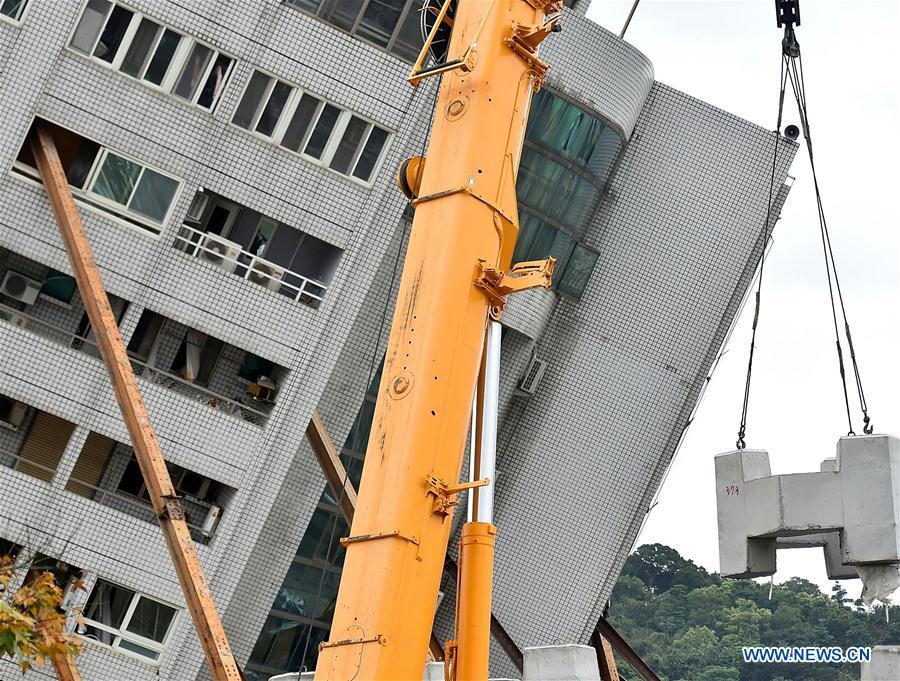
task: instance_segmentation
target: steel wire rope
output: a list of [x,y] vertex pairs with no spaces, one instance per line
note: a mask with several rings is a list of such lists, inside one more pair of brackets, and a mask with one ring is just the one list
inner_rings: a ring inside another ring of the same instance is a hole
[[746,446],[745,439],[753,363],[761,302],[761,296],[765,261],[767,256],[767,246],[770,235],[770,226],[772,214],[774,188],[780,141],[780,132],[783,116],[785,94],[788,76],[786,71],[787,61],[786,56],[782,54],[780,78],[780,84],[777,121],[773,136],[774,140],[774,149],[772,162],[765,222],[760,245],[760,264],[756,295],[749,355],[746,375],[741,419],[736,446],[738,450],[743,450]]
[[[804,70],[799,46],[794,40],[795,53],[789,57],[790,66],[789,74],[801,121],[812,176],[828,284],[835,339],[849,428],[848,435],[855,435],[852,424],[842,347],[840,341],[840,336],[837,310],[840,310],[854,374],[854,380],[863,417],[863,434],[871,434],[874,430],[868,412],[868,408],[854,346],[846,307],[838,274],[815,165],[808,113]],[[837,291],[837,302],[834,298]]]
[[[393,296],[396,277],[407,236],[411,230],[404,225],[401,231],[398,247],[395,253],[391,276],[385,298],[381,316],[370,361],[366,392],[370,389],[374,376],[377,357],[379,353],[385,324],[390,303]],[[338,523],[341,505],[346,495],[346,491],[349,478],[349,466],[345,466],[345,470],[340,492],[336,501],[337,512],[333,514],[334,520],[331,524],[330,532],[316,595],[316,605],[320,601],[323,589],[327,567],[330,563],[335,534]],[[420,156],[424,160],[418,164],[416,174],[417,186],[420,186],[424,165],[425,153],[431,125],[425,125],[425,130],[420,147]],[[307,657],[313,625],[309,623],[299,667],[303,669]],[[440,83],[434,89],[434,94],[431,107],[432,117],[436,105],[440,89]],[[426,88],[422,88],[419,92],[424,92]]]

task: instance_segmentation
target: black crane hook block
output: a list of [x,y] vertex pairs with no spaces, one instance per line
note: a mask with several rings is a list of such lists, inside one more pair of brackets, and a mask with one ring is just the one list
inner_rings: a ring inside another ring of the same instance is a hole
[[780,29],[783,26],[791,27],[800,25],[799,0],[775,0],[776,8],[777,25]]

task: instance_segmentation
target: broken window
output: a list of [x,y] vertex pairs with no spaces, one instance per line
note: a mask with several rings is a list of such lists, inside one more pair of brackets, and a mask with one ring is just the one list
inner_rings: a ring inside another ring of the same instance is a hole
[[168,214],[180,186],[179,180],[105,147],[74,132],[37,118],[18,154],[14,170],[20,174],[40,180],[29,142],[37,136],[35,130],[38,124],[49,132],[55,143],[64,171],[76,198],[94,207],[121,217],[132,223],[157,233]]

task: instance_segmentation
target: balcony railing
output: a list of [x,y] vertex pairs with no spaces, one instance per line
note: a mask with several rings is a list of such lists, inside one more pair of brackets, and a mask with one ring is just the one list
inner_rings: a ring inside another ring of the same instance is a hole
[[[229,398],[212,392],[201,386],[189,382],[176,375],[145,363],[130,356],[132,367],[137,377],[152,384],[157,384],[216,410],[259,426],[264,426],[274,405],[256,401],[248,394],[245,402]],[[62,346],[78,350],[95,357],[101,357],[95,339],[79,335],[1,303],[0,304],[0,319],[17,327],[31,331]]]
[[292,271],[242,249],[239,245],[212,234],[207,233],[185,224],[180,227],[173,246],[177,249],[190,255],[214,264],[225,271],[255,283],[280,294],[315,308],[320,304],[323,299],[327,286],[323,283]]

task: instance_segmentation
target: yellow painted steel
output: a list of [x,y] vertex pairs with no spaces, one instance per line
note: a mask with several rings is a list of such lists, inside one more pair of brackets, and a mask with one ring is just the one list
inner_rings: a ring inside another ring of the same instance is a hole
[[457,601],[457,614],[458,639],[456,643],[452,676],[459,681],[484,680],[488,678],[488,670],[490,639],[492,579],[496,526],[482,522],[468,522],[463,526],[459,546],[459,595]]
[[[489,311],[498,314],[503,292],[522,288],[496,278],[497,271],[508,272],[518,229],[515,184],[530,100],[547,67],[536,56],[536,48],[555,23],[560,2],[544,0],[458,0],[448,60],[466,54],[465,66],[443,72],[427,157],[415,202],[416,210],[398,296],[351,534],[343,542],[347,550],[329,641],[321,644],[316,674],[317,681],[400,681],[421,679],[434,614]],[[528,285],[548,285],[551,264],[531,273]]]

